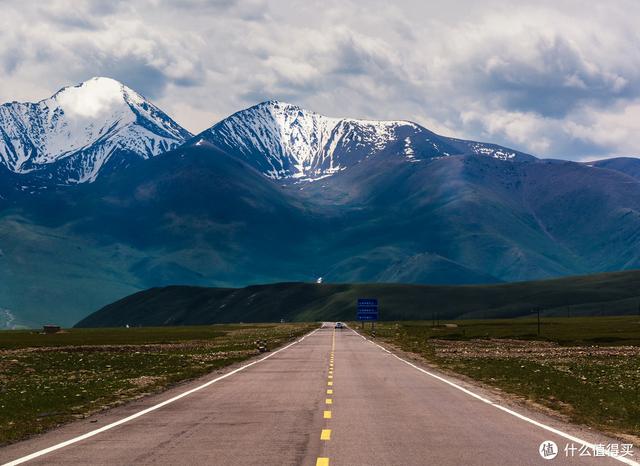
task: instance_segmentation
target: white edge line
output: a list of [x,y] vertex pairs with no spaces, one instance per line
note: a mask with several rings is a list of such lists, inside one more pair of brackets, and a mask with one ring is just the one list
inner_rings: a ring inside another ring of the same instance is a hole
[[1,466],[11,466],[18,465],[81,441],[106,431],[135,419],[165,406],[235,374],[254,365],[264,361],[300,342],[320,329],[316,329],[284,347],[272,352],[268,355],[258,360],[254,361],[187,391],[155,405],[112,423],[79,436],[33,453],[4,464]]
[[[378,344],[368,339],[352,329],[351,330],[355,333],[360,336],[365,340],[374,344],[397,359],[423,373],[430,376],[483,402],[507,413],[513,416],[557,435],[576,443],[583,445],[590,449],[595,450],[595,445],[591,443],[530,418],[510,409],[493,402],[453,382],[426,370],[400,357]],[[640,463],[625,457],[615,456],[610,453],[605,451],[606,456],[610,458],[632,466],[640,466]]]

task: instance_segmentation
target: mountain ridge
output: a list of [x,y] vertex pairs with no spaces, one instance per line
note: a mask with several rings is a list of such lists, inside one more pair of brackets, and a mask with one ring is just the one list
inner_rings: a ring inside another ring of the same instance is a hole
[[214,288],[179,286],[153,288],[130,295],[97,310],[77,323],[75,327],[98,327],[196,325],[237,322],[315,321],[354,321],[356,299],[360,297],[377,297],[380,304],[380,319],[385,321],[402,320],[430,320],[436,315],[441,319],[472,319],[534,317],[537,308],[541,308],[543,316],[619,315],[636,315],[638,300],[636,287],[640,277],[640,271],[632,271],[568,277],[557,279],[481,286],[475,285],[444,286],[379,283],[373,284],[354,283],[350,284],[277,283],[236,288]]
[[444,137],[408,120],[371,120],[348,118],[327,117],[293,104],[273,100],[269,100],[239,111],[224,119],[194,137],[191,143],[206,141],[245,160],[268,177],[277,180],[289,179],[305,181],[316,181],[334,174],[374,156],[401,157],[408,162],[417,162],[436,157],[458,155],[484,155],[505,160],[532,161],[536,158],[528,154],[491,144]]
[[[296,182],[320,180],[375,156],[400,157],[409,162],[417,162],[436,157],[459,155],[479,155],[514,161],[536,161],[536,156],[495,144],[438,135],[415,122],[407,120],[377,120],[325,116],[297,105],[276,100],[268,100],[236,112],[194,136],[134,90],[111,78],[95,77],[77,85],[64,87],[48,98],[35,102],[8,102],[0,105],[0,163],[15,173],[33,175],[24,178],[36,188],[47,183],[72,184],[95,181],[99,173],[118,169],[136,158],[149,158],[187,144],[194,145],[207,141],[222,150],[242,159],[271,179]],[[611,163],[603,160],[587,164],[602,167]]]

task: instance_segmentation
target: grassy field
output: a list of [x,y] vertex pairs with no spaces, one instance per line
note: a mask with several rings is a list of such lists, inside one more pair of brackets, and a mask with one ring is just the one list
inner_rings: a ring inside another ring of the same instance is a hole
[[63,423],[118,404],[145,394],[159,391],[172,384],[199,376],[258,354],[255,340],[266,340],[268,348],[274,348],[311,330],[315,324],[236,324],[190,327],[87,329],[72,329],[60,334],[42,335],[33,331],[0,331],[0,445],[16,441]]
[[561,413],[573,422],[583,424],[616,434],[631,435],[637,445],[640,435],[640,317],[592,317],[588,318],[543,318],[538,336],[537,319],[488,320],[440,322],[436,327],[432,321],[381,323],[376,325],[377,337],[403,349],[420,355],[444,369],[460,373]]

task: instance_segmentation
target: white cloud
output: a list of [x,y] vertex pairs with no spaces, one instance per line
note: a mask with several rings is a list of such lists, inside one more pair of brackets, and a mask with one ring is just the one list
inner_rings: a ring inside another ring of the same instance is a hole
[[511,141],[519,148],[528,150],[533,153],[547,153],[551,147],[550,132],[553,128],[554,122],[531,112],[495,111],[488,114],[481,111],[471,110],[462,113],[461,118],[464,125],[479,125],[482,129],[482,134],[488,136],[495,136]]
[[405,0],[397,2],[342,0],[297,2],[172,0],[18,2],[13,0],[0,0],[0,100],[40,100],[59,88],[98,75],[113,76],[148,97],[193,132],[201,130],[230,113],[268,98],[287,100],[328,115],[389,119],[411,119],[448,135],[488,140],[545,156],[576,158],[640,153],[632,135],[640,129],[637,107],[640,96],[640,35],[636,26],[640,3],[620,0],[589,6],[573,0],[458,2]]
[[123,104],[122,90],[120,85],[117,81],[109,79],[91,79],[83,84],[82,86],[65,89],[58,97],[58,101],[65,113],[72,117],[77,116],[83,118],[90,118],[94,119],[106,113],[112,112],[114,108]]
[[[616,107],[605,110],[586,108],[573,118],[563,123],[567,136],[588,145],[616,148],[616,155],[633,156],[640,155],[638,148],[638,122],[640,122],[640,99],[622,104]],[[587,153],[583,157],[584,161],[600,158],[600,153]]]

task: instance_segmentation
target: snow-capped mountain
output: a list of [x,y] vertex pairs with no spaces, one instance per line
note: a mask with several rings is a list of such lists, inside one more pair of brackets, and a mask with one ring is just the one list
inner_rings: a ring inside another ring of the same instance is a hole
[[381,121],[326,117],[292,104],[271,100],[238,112],[223,120],[194,138],[194,145],[206,141],[229,153],[239,156],[272,179],[294,178],[304,180],[312,180],[329,176],[373,156],[401,157],[411,163],[435,157],[472,154],[489,156],[506,160],[522,160],[535,159],[532,156],[499,146],[471,141],[467,141],[440,136],[410,121]]
[[36,103],[7,103],[0,106],[0,163],[15,173],[34,173],[43,178],[62,184],[72,184],[93,181],[104,167],[125,163],[128,157],[148,158],[175,148],[191,137],[190,133],[176,123],[162,111],[133,90],[110,78],[95,77],[76,86],[63,88],[51,97]]
[[[0,106],[0,164],[16,174],[29,174],[23,182],[36,187],[42,180],[59,184],[74,184],[94,181],[99,174],[127,164],[130,159],[151,157],[177,148],[193,136],[164,113],[133,90],[110,78],[96,77],[76,86],[63,88],[51,97],[36,103],[7,103]],[[495,145],[443,137],[409,121],[382,121],[327,117],[291,104],[271,100],[235,113],[191,140],[191,144],[200,144],[205,140],[231,155],[241,158],[271,179],[315,180],[332,175],[371,157],[399,157],[408,162],[416,162],[437,157],[474,154],[509,160],[529,160],[535,157]]]

